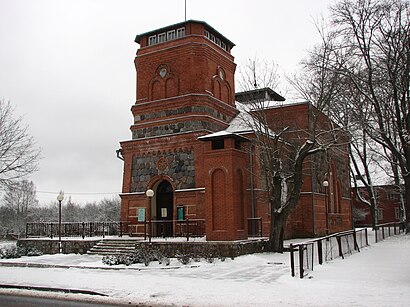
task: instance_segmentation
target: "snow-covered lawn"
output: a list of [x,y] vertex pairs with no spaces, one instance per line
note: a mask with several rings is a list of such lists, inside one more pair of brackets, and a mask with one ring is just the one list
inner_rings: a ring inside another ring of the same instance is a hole
[[290,277],[289,254],[258,254],[242,256],[233,260],[229,259],[223,262],[218,260],[211,264],[204,261],[184,266],[173,260],[169,266],[154,263],[147,267],[143,265],[124,266],[119,270],[110,270],[102,269],[101,256],[73,255],[47,255],[36,257],[24,257],[6,262],[25,262],[87,267],[94,268],[44,268],[0,267],[0,284],[13,284],[90,290],[105,294],[118,302],[137,304],[138,303],[185,306],[408,306],[410,299],[410,236],[400,235],[388,239],[364,249],[359,253],[318,266],[304,279]]

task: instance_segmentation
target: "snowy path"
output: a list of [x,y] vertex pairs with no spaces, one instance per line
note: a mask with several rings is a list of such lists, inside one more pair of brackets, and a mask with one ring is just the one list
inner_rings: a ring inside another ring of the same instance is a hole
[[[410,299],[410,236],[400,235],[371,246],[343,260],[338,259],[320,266],[316,266],[309,279],[292,278],[289,273],[288,254],[259,254],[243,256],[233,260],[220,261],[210,264],[205,262],[197,263],[193,262],[190,266],[168,269],[164,266],[156,264],[147,268],[143,266],[132,266],[141,270],[124,270],[74,269],[0,267],[0,283],[11,284],[62,287],[91,290],[106,294],[123,302],[161,304],[171,304],[189,306],[407,306]],[[56,255],[13,260],[19,262],[30,259],[30,262],[98,266],[102,266],[99,256]],[[178,264],[174,261],[171,266]]]

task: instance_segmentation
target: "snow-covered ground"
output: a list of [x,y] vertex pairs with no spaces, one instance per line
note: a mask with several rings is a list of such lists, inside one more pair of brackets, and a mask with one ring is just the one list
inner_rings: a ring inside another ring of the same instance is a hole
[[[154,263],[147,267],[140,265],[117,267],[112,271],[101,263],[101,256],[79,255],[47,255],[36,257],[26,257],[9,260],[2,259],[1,262],[28,263],[40,263],[52,265],[66,265],[72,268],[0,267],[0,284],[10,284],[90,290],[108,295],[110,301],[135,304],[139,303],[184,306],[409,306],[410,296],[410,235],[398,235],[376,244],[371,241],[372,245],[344,259],[338,259],[317,267],[304,279],[290,277],[289,254],[254,254],[212,263],[202,262],[192,262],[188,266],[184,266],[173,260],[169,266]],[[91,297],[96,300],[101,297]],[[73,295],[63,294],[68,297]]]

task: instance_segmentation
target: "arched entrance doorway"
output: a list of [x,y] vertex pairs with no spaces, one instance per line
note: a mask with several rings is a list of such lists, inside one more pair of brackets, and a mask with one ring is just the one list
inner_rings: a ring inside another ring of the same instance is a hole
[[168,237],[173,236],[173,189],[171,185],[168,181],[164,180],[159,184],[157,188],[156,199],[156,215],[158,222],[156,229],[157,229],[157,236],[164,236]]

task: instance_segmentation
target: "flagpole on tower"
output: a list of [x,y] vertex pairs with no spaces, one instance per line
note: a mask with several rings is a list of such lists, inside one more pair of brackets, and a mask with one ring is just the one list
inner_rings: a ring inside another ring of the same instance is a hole
[[187,4],[186,0],[185,1],[185,22],[186,20],[186,2]]

